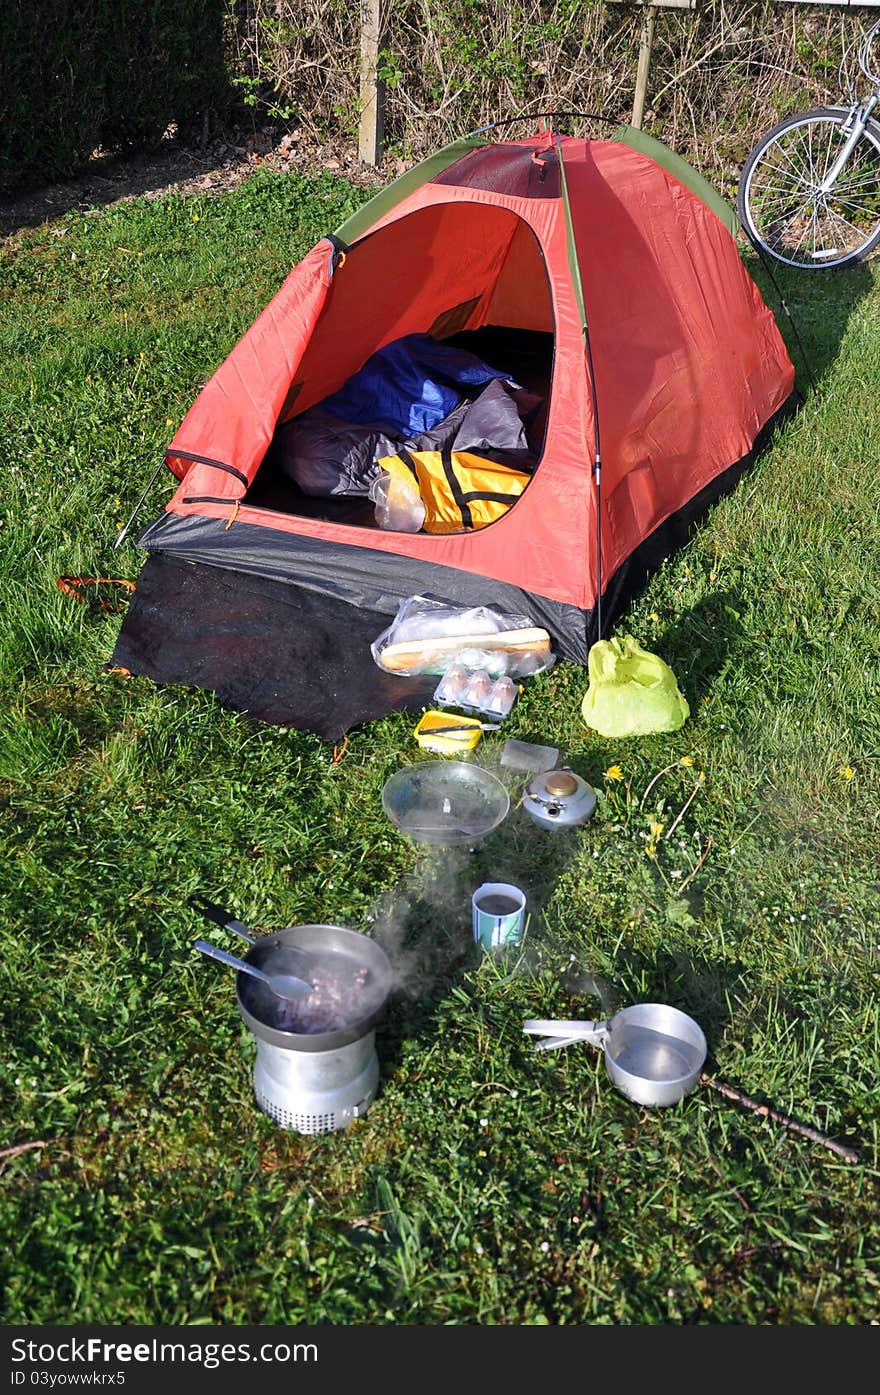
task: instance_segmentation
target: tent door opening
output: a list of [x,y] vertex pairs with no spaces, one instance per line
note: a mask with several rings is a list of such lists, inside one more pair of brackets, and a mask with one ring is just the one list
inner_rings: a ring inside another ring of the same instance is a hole
[[[438,342],[453,348],[461,348],[494,367],[502,368],[524,391],[516,395],[523,404],[522,419],[527,452],[521,464],[532,473],[537,468],[543,449],[552,380],[553,356],[553,333],[492,325],[473,331],[465,331]],[[374,504],[367,495],[341,492],[333,495],[315,495],[306,492],[292,475],[281,447],[283,432],[278,432],[243,500],[246,505],[290,515],[322,519],[332,523],[377,529]],[[512,467],[520,465],[514,454],[509,460]],[[499,460],[506,459],[505,452],[497,452]]]
[[[509,404],[486,377],[472,382],[463,367],[458,406],[440,421],[427,420],[429,432],[454,425],[460,450],[474,450],[499,464],[533,473],[542,455],[553,375],[554,321],[549,279],[538,239],[526,222],[508,209],[481,204],[440,204],[421,210],[364,237],[350,249],[334,277],[326,305],[292,381],[271,442],[241,502],[268,511],[372,529],[378,527],[367,483],[378,473],[377,459],[411,443],[401,424],[369,411],[376,399],[354,388],[375,363],[388,372],[385,355],[425,352],[427,388],[436,388],[430,349],[436,344],[442,362],[435,365],[442,396],[447,390],[446,370],[453,351],[472,356],[488,369],[510,398]],[[396,411],[407,393],[389,378],[389,396]],[[471,403],[481,408],[459,428],[458,419]],[[393,444],[378,445],[378,428]],[[469,444],[469,433],[486,448]],[[418,401],[412,421],[420,420]],[[418,381],[416,371],[403,382]]]

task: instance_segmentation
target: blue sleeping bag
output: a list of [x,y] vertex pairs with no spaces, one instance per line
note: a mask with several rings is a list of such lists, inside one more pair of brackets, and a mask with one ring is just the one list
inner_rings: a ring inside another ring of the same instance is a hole
[[324,410],[348,423],[359,423],[389,435],[409,438],[432,430],[468,395],[493,379],[510,380],[510,374],[491,368],[470,352],[441,343],[428,334],[417,333],[399,338],[373,354],[357,372],[334,394],[324,399],[321,405]]

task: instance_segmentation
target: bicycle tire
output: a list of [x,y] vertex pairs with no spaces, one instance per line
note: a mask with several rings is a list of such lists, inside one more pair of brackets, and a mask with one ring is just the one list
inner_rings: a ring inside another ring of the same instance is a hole
[[871,118],[844,171],[828,195],[817,201],[816,185],[833,160],[849,108],[826,106],[792,114],[767,131],[748,153],[741,172],[737,192],[737,216],[751,240],[776,260],[801,269],[822,270],[865,260],[880,242],[880,125]]

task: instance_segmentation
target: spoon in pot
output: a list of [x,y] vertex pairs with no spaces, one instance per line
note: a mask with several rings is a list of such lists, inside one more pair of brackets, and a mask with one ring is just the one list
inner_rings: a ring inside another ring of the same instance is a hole
[[193,942],[196,949],[208,956],[263,981],[276,996],[289,1001],[295,1001],[312,992],[313,985],[303,979],[288,973],[268,973],[221,949],[202,940]]
[[[251,929],[235,917],[227,910],[200,893],[196,893],[188,897],[188,904],[199,912],[207,919],[224,929],[236,934],[250,946],[256,945],[258,938]],[[285,944],[284,949],[285,960],[291,961],[305,972],[314,972],[317,967],[315,956],[295,945]]]

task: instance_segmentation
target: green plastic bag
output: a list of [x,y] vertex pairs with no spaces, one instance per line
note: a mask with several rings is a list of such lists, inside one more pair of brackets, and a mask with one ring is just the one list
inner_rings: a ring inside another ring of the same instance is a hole
[[607,738],[677,731],[689,716],[689,705],[680,691],[674,673],[660,657],[642,648],[631,635],[625,634],[618,638],[597,641],[591,648],[588,657],[589,685],[582,704],[582,715],[586,725]]

